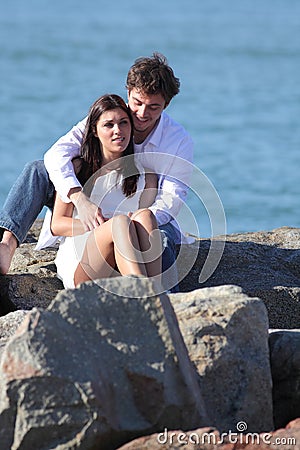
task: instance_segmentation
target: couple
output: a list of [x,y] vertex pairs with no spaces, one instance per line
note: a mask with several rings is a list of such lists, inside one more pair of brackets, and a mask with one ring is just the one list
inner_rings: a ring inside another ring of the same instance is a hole
[[[128,72],[126,86],[128,94],[128,106],[132,115],[126,115],[131,128],[131,116],[133,122],[134,148],[136,169],[132,167],[130,187],[127,192],[126,201],[133,201],[140,208],[148,208],[135,214],[130,221],[127,215],[127,227],[132,222],[130,240],[141,239],[137,231],[141,229],[146,237],[158,226],[163,247],[162,261],[163,283],[165,289],[177,290],[174,269],[176,258],[176,243],[180,243],[181,235],[175,220],[180,208],[186,197],[191,174],[193,146],[191,139],[184,129],[167,115],[164,110],[179,91],[180,84],[164,56],[153,53],[153,57],[138,58]],[[88,124],[86,118],[59,140],[45,155],[44,162],[38,161],[27,165],[10,192],[0,216],[0,226],[4,230],[0,246],[0,273],[7,273],[16,247],[23,242],[29,229],[44,205],[53,208],[54,185],[58,194],[56,203],[69,208],[68,212],[75,207],[79,221],[73,221],[80,226],[80,232],[92,232],[97,244],[97,233],[101,234],[101,228],[106,231],[109,227],[107,223],[115,223],[108,233],[119,234],[112,229],[120,230],[116,222],[117,216],[111,221],[106,221],[107,215],[83,192],[81,184],[75,173],[76,159],[84,149],[85,130]],[[154,187],[156,178],[153,173],[158,175],[157,192],[153,204],[149,198],[144,204],[143,196],[139,197],[144,184]],[[87,157],[87,161],[80,160],[79,179],[88,165],[89,170],[96,171],[103,165],[99,159],[100,153],[96,162]],[[148,263],[138,269],[144,274],[152,270],[156,273],[161,260],[159,256],[153,261],[152,268],[146,267]],[[122,169],[121,158],[111,172],[115,174]],[[74,274],[74,283],[83,276],[80,267]],[[148,168],[153,174],[142,174],[141,166]],[[52,226],[54,226],[57,209],[55,204]],[[113,267],[116,261],[110,258],[108,266]],[[115,111],[126,113],[122,108],[115,108]],[[53,232],[63,235],[62,228]],[[157,233],[153,233],[153,239],[157,241]],[[116,177],[118,181],[120,190],[120,177]],[[83,254],[84,264],[87,255]],[[95,138],[96,130],[92,130]],[[79,233],[75,229],[72,234]],[[89,244],[95,250],[95,245]],[[147,227],[151,221],[151,228]],[[113,257],[118,259],[119,255]]]

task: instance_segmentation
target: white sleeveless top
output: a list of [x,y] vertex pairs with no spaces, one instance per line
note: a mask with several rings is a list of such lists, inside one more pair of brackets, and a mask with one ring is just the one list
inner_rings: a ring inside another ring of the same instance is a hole
[[101,207],[102,215],[106,218],[110,218],[117,214],[126,214],[129,212],[133,212],[139,209],[139,203],[141,192],[143,191],[145,184],[145,176],[143,172],[138,179],[136,193],[130,197],[125,196],[122,191],[123,175],[116,170],[112,170],[96,179],[90,198],[91,201]]

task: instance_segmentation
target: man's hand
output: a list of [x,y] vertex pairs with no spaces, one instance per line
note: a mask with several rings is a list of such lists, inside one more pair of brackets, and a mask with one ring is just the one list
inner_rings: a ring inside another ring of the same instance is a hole
[[69,197],[77,210],[80,221],[81,221],[85,231],[90,231],[102,224],[105,220],[102,215],[101,208],[100,208],[89,200],[89,198],[83,193],[81,189],[75,188],[70,190]]

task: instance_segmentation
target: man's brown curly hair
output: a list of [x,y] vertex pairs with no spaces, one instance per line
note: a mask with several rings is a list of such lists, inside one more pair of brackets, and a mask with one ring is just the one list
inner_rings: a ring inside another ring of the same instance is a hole
[[161,94],[165,100],[167,106],[175,95],[179,94],[180,82],[169,65],[165,56],[156,52],[150,57],[141,57],[135,60],[134,64],[130,68],[127,76],[126,87],[129,92],[133,89],[135,89],[146,95],[152,95]]

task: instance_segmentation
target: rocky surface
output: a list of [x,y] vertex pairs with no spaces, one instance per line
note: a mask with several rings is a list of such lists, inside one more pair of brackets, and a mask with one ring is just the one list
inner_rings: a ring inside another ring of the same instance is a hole
[[[214,272],[205,283],[199,284],[199,276],[212,242],[202,238],[198,243],[184,246],[181,255],[179,267],[180,279],[180,290],[186,292],[203,287],[210,287],[230,284],[240,286],[248,296],[262,298],[267,308],[270,328],[284,328],[288,329],[299,328],[300,322],[300,228],[284,227],[270,231],[229,235],[219,240],[224,251],[219,264]],[[34,251],[34,244],[42,222],[38,220],[28,236],[27,242],[17,249],[10,272],[7,276],[0,278],[0,313],[5,314],[15,309],[30,309],[34,306],[40,306],[46,308],[59,290],[63,288],[62,283],[56,278],[54,260],[56,251],[53,249]]]
[[[212,241],[201,239],[194,244],[183,247],[179,261],[180,287],[181,293],[169,296],[177,317],[180,330],[191,361],[196,371],[201,393],[197,401],[204,399],[205,408],[214,412],[214,420],[210,419],[209,426],[213,426],[216,436],[229,426],[234,431],[238,422],[245,420],[245,402],[250,401],[251,410],[257,411],[257,423],[247,417],[249,430],[260,431],[263,419],[269,421],[264,431],[269,432],[272,427],[269,416],[269,386],[263,382],[269,363],[273,380],[273,406],[275,428],[281,427],[271,435],[283,438],[279,446],[272,441],[272,449],[296,449],[299,444],[299,419],[284,429],[289,421],[300,416],[300,361],[299,356],[300,332],[300,229],[284,227],[275,230],[231,235]],[[2,434],[7,440],[7,433],[3,431],[11,429],[11,417],[20,409],[21,413],[15,423],[17,432],[13,431],[15,442],[14,449],[33,449],[30,441],[32,434],[36,437],[41,430],[35,427],[34,417],[41,415],[47,424],[41,435],[57,436],[69,438],[79,424],[88,423],[78,438],[88,435],[101,415],[94,408],[99,389],[94,392],[97,381],[81,386],[79,382],[67,380],[61,393],[61,379],[57,378],[57,392],[62,395],[51,394],[46,381],[49,374],[26,377],[26,370],[40,370],[40,358],[43,362],[50,355],[52,363],[62,364],[59,353],[66,351],[71,360],[74,376],[79,373],[79,365],[86,367],[91,354],[92,362],[99,357],[85,345],[89,340],[76,335],[71,342],[63,332],[61,339],[65,346],[61,345],[55,332],[58,323],[67,322],[67,327],[75,325],[63,317],[45,329],[40,325],[59,312],[47,309],[57,294],[65,298],[62,284],[56,277],[54,261],[56,250],[50,249],[36,252],[34,248],[41,222],[37,221],[28,236],[27,242],[17,249],[9,275],[0,277],[0,356],[12,370],[17,370],[17,378],[5,385],[5,377],[0,376],[2,401],[1,424]],[[160,449],[183,448],[181,444],[157,444],[157,433],[129,443],[123,448]],[[219,257],[220,248],[224,250],[217,268],[204,283],[199,284],[199,277],[208,254]],[[255,305],[260,305],[253,316],[244,306],[232,318],[230,311],[238,295]],[[59,427],[53,428],[52,420],[55,415],[52,405],[59,399],[66,402],[66,408],[59,411]],[[261,412],[267,407],[267,419],[260,412],[254,390],[267,387]],[[11,367],[11,361],[6,359],[11,345],[20,345],[23,334],[27,336],[17,351],[19,355]],[[36,349],[32,367],[27,365],[27,345],[31,338],[35,344],[29,350]],[[263,345],[256,347],[257,341],[251,339],[251,332],[257,332],[257,327],[262,327]],[[54,342],[49,353],[42,344],[44,332],[53,338]],[[183,427],[174,423],[169,428],[174,430],[174,437],[195,427]],[[221,447],[227,450],[245,448],[245,443],[228,442]],[[271,328],[269,340],[270,358],[263,355],[268,352],[265,335],[267,327]],[[196,447],[196,442],[188,442],[184,448],[200,448],[212,450],[215,446]],[[284,438],[296,436],[297,445],[284,443]],[[270,444],[263,447],[261,441],[259,446],[248,444],[247,449],[270,448]],[[78,448],[103,448],[88,442]],[[80,408],[89,402],[92,406],[87,414]],[[257,369],[257,381],[252,377],[251,366]],[[103,370],[98,369],[92,380],[98,380]],[[194,375],[183,380],[194,386]],[[123,442],[129,441],[137,435],[126,434]],[[164,431],[149,428],[146,434]],[[138,381],[136,393],[145,385]],[[5,404],[5,398],[10,400],[13,410]],[[26,408],[29,404],[35,412],[33,416]],[[32,333],[35,329],[40,330],[41,335]],[[256,350],[249,353],[249,344]],[[186,361],[184,350],[180,358]],[[199,434],[212,429],[200,429]],[[84,351],[78,356],[76,348]],[[179,364],[179,378],[183,375]],[[25,365],[19,365],[19,356]],[[51,448],[45,440],[45,449]],[[28,432],[32,424],[34,431]],[[34,306],[40,309],[31,311]],[[21,329],[15,333],[21,323]],[[87,400],[91,392],[92,399]]]
[[[174,311],[167,295],[156,296],[151,282],[146,279],[124,277],[111,280],[102,280],[101,287],[91,281],[77,289],[62,291],[46,310],[33,309],[3,349],[0,367],[0,440],[3,450],[39,448],[41,441],[44,448],[66,450],[74,447],[109,450],[138,436],[157,432],[165,427],[169,429],[181,428],[186,430],[205,425],[213,425],[219,430],[230,430],[241,417],[248,425],[249,430],[263,431],[273,429],[271,378],[268,345],[268,323],[266,310],[262,300],[247,297],[236,287],[201,289],[182,297],[174,293]],[[182,342],[180,330],[187,345]]]
[[[199,255],[192,269],[181,283],[181,290],[189,291],[199,287],[209,287],[227,284],[233,284],[242,287],[244,292],[250,296],[262,298],[267,308],[271,328],[299,328],[300,324],[300,228],[283,227],[275,230],[250,233],[227,235],[223,255],[217,268],[210,278],[203,284],[199,285],[199,275],[208,253],[211,244],[210,240],[200,240]],[[188,265],[193,253],[190,246],[185,246],[185,255],[179,268],[181,272]],[[220,247],[225,242],[220,240]]]
[[36,306],[46,308],[50,303],[58,292],[63,289],[62,283],[56,276],[56,268],[54,261],[56,254],[56,249],[50,249],[38,251],[34,250],[35,246],[42,222],[38,219],[28,235],[26,242],[17,249],[12,262],[9,274],[5,276],[0,276],[0,316],[15,310],[29,310]]

